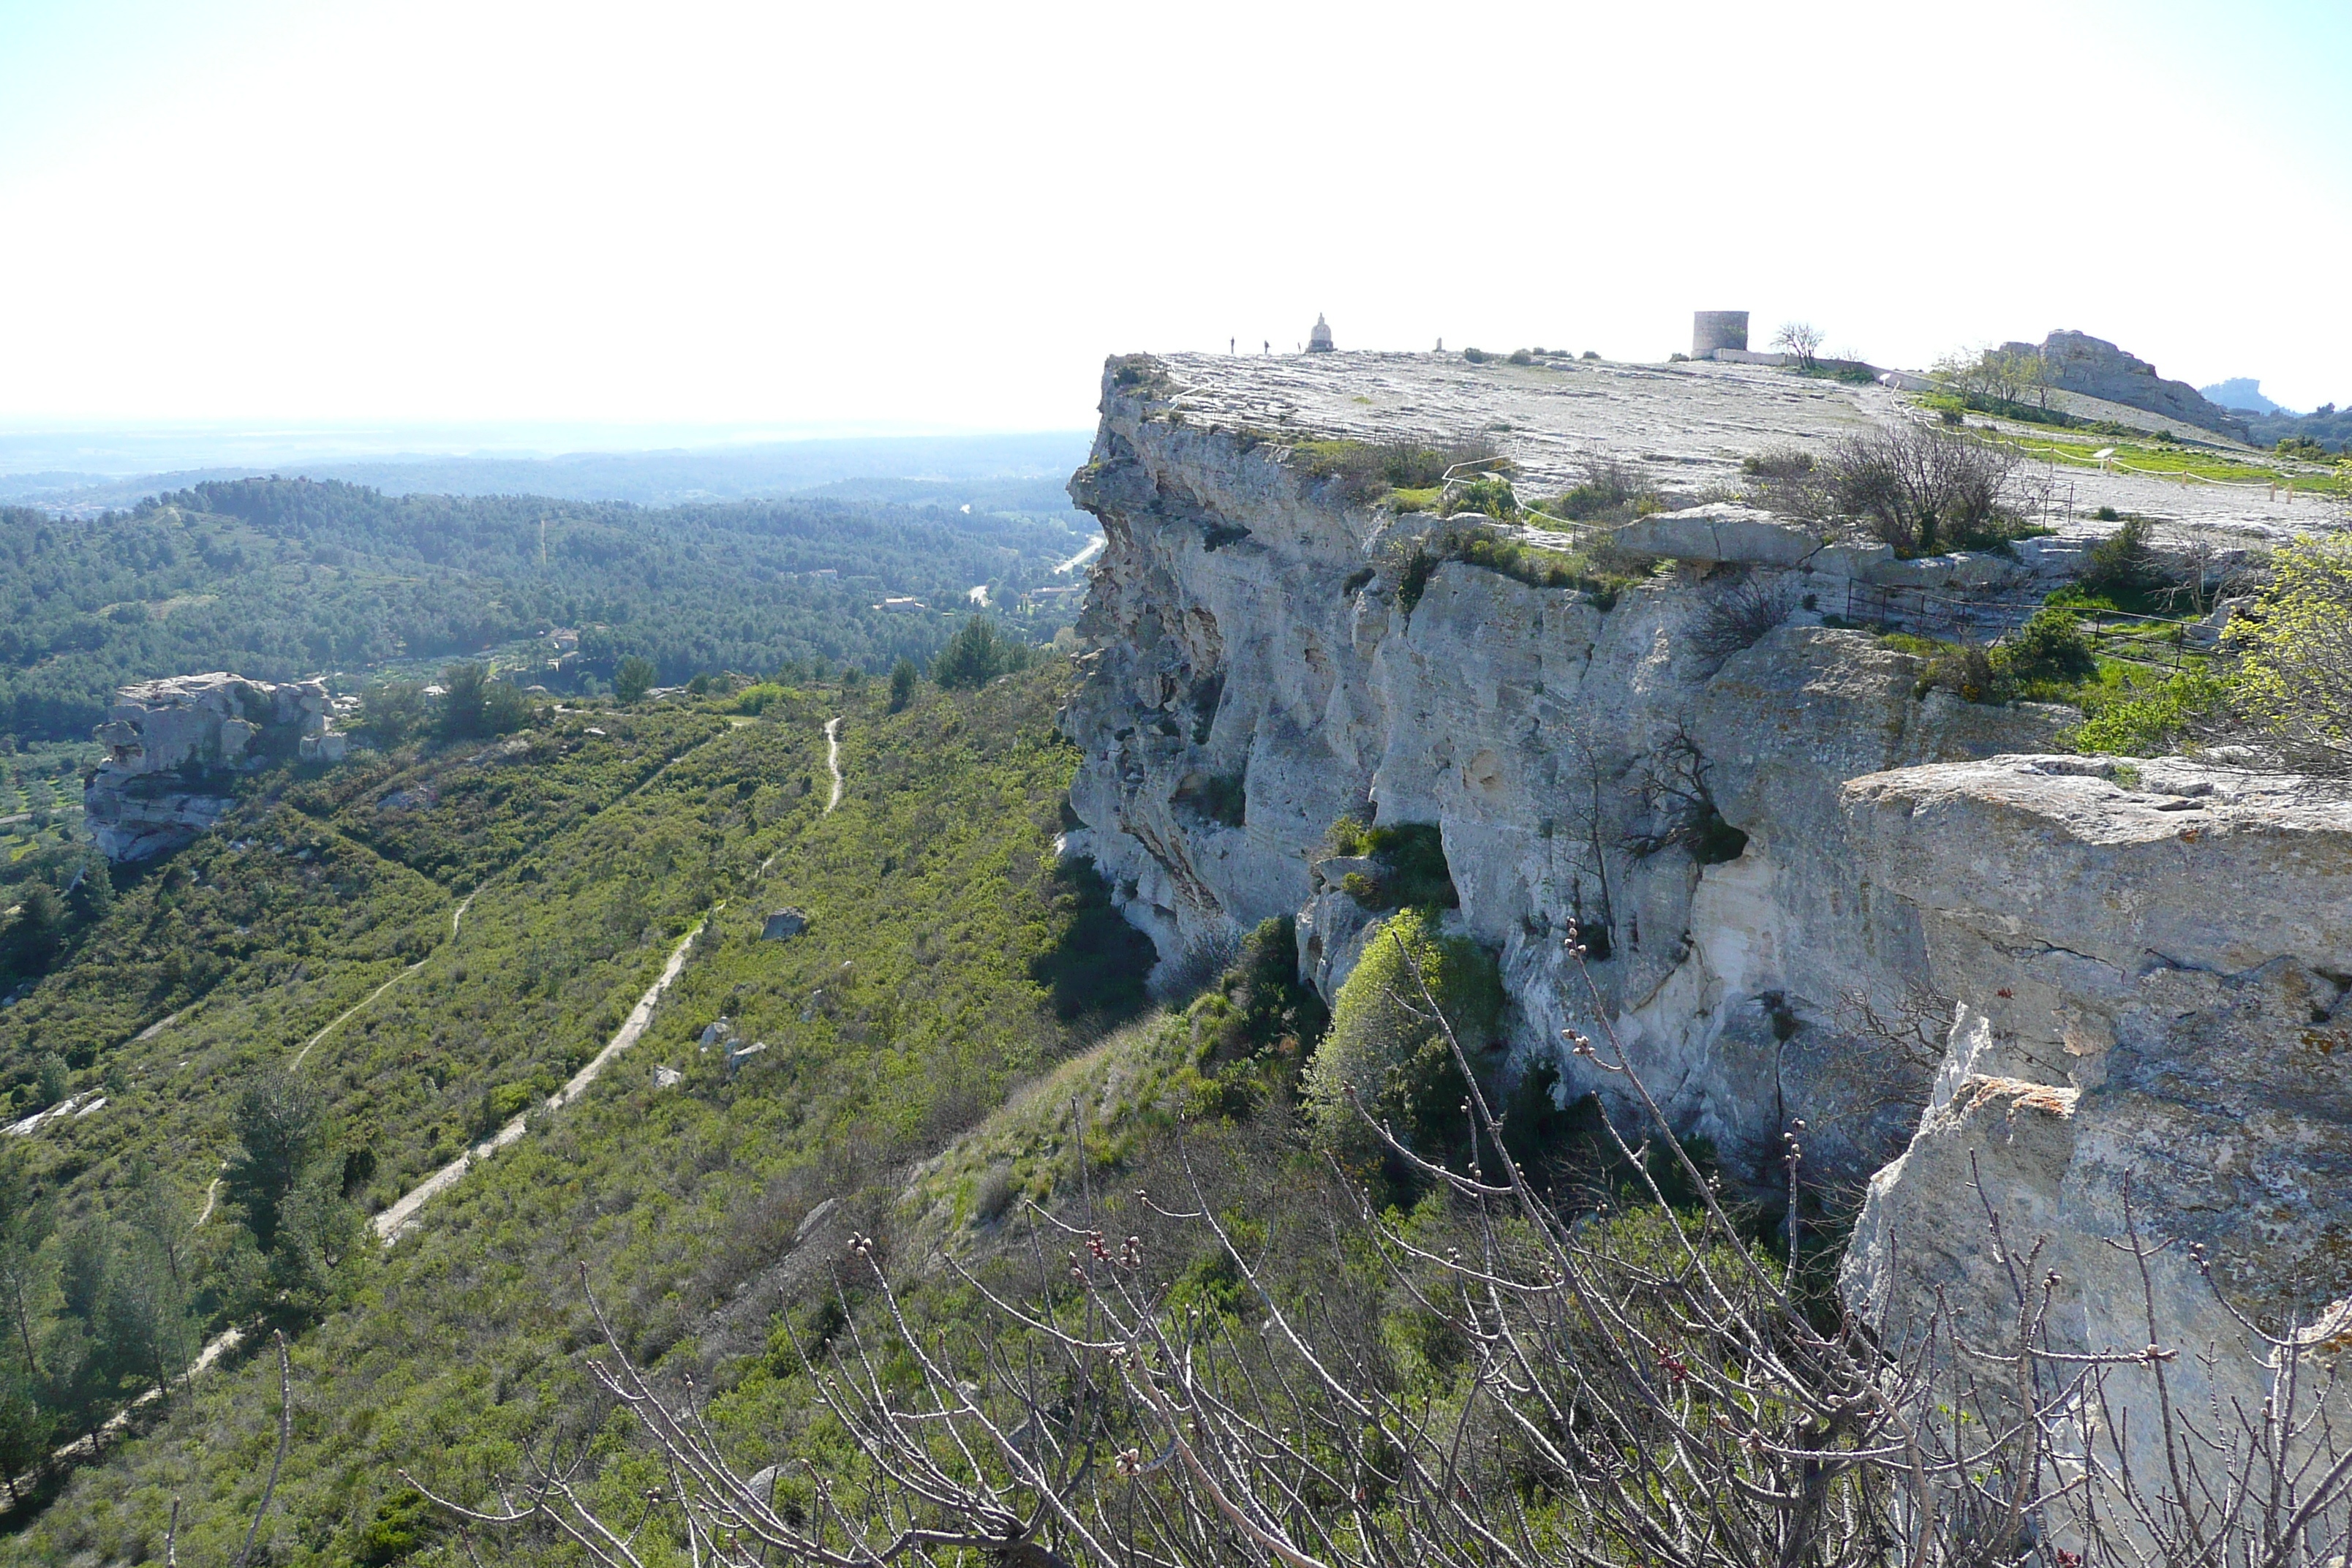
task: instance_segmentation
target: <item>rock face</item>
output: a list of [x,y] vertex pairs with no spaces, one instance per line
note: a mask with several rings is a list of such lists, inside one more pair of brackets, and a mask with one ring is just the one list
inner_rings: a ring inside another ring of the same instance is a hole
[[2053,331],[2042,344],[2011,343],[2003,346],[2010,351],[2040,354],[2053,386],[2175,418],[2242,441],[2250,438],[2243,417],[2209,400],[2187,383],[2160,379],[2154,366],[2110,342],[2076,331]]
[[[1127,913],[1171,961],[1217,951],[1264,918],[1296,915],[1305,977],[1334,996],[1378,917],[1346,889],[1379,868],[1322,847],[1337,816],[1436,826],[1459,901],[1445,922],[1499,955],[1512,1068],[1557,1069],[1566,1094],[1612,1086],[1559,1047],[1562,1028],[1613,1035],[1680,1127],[1712,1139],[1731,1171],[1769,1175],[1784,1129],[1804,1119],[1806,1167],[1824,1188],[1868,1191],[1843,1277],[1849,1295],[1900,1333],[1940,1290],[1984,1321],[2002,1310],[1983,1205],[2061,1275],[2067,1343],[2145,1345],[2136,1264],[2116,1249],[2128,1206],[2145,1239],[2173,1242],[2151,1262],[2163,1331],[2174,1342],[2244,1343],[2186,1254],[2199,1243],[2236,1310],[2275,1326],[2352,1292],[2352,806],[2303,781],[2162,760],[2134,763],[2048,754],[2067,710],[1976,707],[1921,688],[1922,660],[1822,620],[1846,584],[1906,582],[1948,595],[1996,594],[2063,554],[1909,562],[1810,538],[1766,514],[1697,495],[1612,537],[1616,558],[1657,568],[1617,589],[1537,584],[1465,558],[1435,517],[1373,510],[1310,471],[1315,451],[1263,427],[1269,403],[1222,393],[1210,368],[1173,359],[1162,382],[1106,379],[1099,436],[1071,491],[1108,536],[1082,625],[1084,680],[1062,721],[1081,749],[1066,853],[1092,856]],[[1577,437],[1574,420],[1501,437],[1525,477]],[[1700,445],[1646,405],[1648,454]],[[2210,1376],[2243,1393],[2260,1369],[2225,1355]],[[1734,428],[1714,382],[1693,426]],[[1778,623],[1726,631],[1759,598],[1779,604]],[[1577,540],[1521,530],[1511,542],[1556,550]],[[1572,924],[1592,952],[1580,967],[1562,945]]]
[[348,742],[331,729],[331,701],[321,680],[270,684],[217,672],[134,684],[121,689],[106,721],[92,731],[109,753],[85,784],[85,817],[100,851],[114,861],[138,860],[181,847],[214,825],[232,804],[222,785],[227,776],[290,756],[333,762],[341,759]]
[[[1101,435],[1071,493],[1103,521],[1108,540],[1084,622],[1087,678],[1064,721],[1087,752],[1072,788],[1072,852],[1092,854],[1129,915],[1171,959],[1221,945],[1268,916],[1297,914],[1304,965],[1327,994],[1337,993],[1370,917],[1317,860],[1334,817],[1370,809],[1381,824],[1437,824],[1461,903],[1453,923],[1498,952],[1514,998],[1511,1046],[1522,1065],[1552,1064],[1577,1092],[1601,1083],[1559,1048],[1559,1033],[1605,1012],[1684,1121],[1736,1157],[1763,1158],[1786,1114],[1819,1113],[1822,1156],[1858,1182],[1899,1148],[1925,1093],[1933,1054],[1890,1068],[1853,1019],[1899,1013],[1926,984],[1916,919],[1880,920],[1851,866],[1837,795],[1845,780],[1893,765],[2042,747],[2056,723],[2053,712],[1982,708],[1917,690],[1923,662],[1858,632],[1828,629],[1801,601],[1833,605],[1872,552],[1837,552],[1752,510],[1709,504],[1638,524],[1641,552],[1689,563],[1610,597],[1568,586],[1536,586],[1460,559],[1411,564],[1439,520],[1371,510],[1308,475],[1289,448],[1174,419],[1160,396],[1106,382]],[[1780,594],[1789,618],[1748,647],[1705,650],[1700,635],[1745,586]],[[1711,813],[1746,839],[1737,858],[1707,865],[1668,837]],[[1596,953],[1591,989],[1563,948],[1572,921]]]
[[[2042,1263],[2061,1279],[2053,1327],[2059,1349],[2078,1352],[2159,1342],[2221,1348],[2211,1366],[2182,1364],[2181,1384],[2201,1404],[2209,1375],[2222,1394],[2260,1401],[2260,1354],[2200,1274],[2188,1248],[2201,1247],[2221,1297],[2270,1331],[2312,1319],[2347,1290],[2346,1228],[2352,1201],[2352,804],[2293,778],[2236,773],[2170,760],[2133,764],[2069,756],[2033,756],[1898,771],[1854,780],[1843,794],[1860,873],[1879,896],[1908,907],[1919,923],[1932,985],[1957,1000],[1956,1024],[1916,1134],[1906,1154],[1875,1175],[1843,1270],[1849,1299],[1914,1331],[1935,1309],[1931,1290],[1982,1325],[2015,1311],[1989,1237],[1987,1204],[1998,1210],[2013,1250],[2043,1241]],[[2150,1331],[2137,1265],[2114,1244],[2127,1236],[2126,1207],[2145,1244],[2166,1246],[2149,1261],[2158,1321]]]

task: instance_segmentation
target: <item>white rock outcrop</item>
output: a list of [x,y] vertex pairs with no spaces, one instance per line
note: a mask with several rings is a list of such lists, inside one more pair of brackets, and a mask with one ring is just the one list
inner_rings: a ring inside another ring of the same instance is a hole
[[[2177,1366],[2178,1394],[2205,1408],[2213,1394],[2259,1404],[2267,1352],[2242,1331],[2236,1312],[2273,1331],[2313,1320],[2346,1292],[2352,1178],[2352,802],[2300,780],[2165,760],[2131,763],[2072,756],[2026,756],[1893,772],[1853,780],[1843,794],[1860,870],[1877,894],[1916,911],[1933,986],[1957,1000],[1957,1024],[1908,1152],[1875,1175],[1843,1268],[1846,1295],[1899,1333],[1917,1331],[1941,1302],[1983,1331],[2016,1312],[2008,1264],[1989,1234],[1996,1212],[2012,1255],[2040,1246],[2039,1268],[2056,1274],[2053,1341],[2071,1352],[2159,1343],[2212,1349]],[[2135,1225],[2147,1248],[2156,1321],[2150,1325],[2139,1266],[2121,1246]]]
[[[1939,1292],[1982,1321],[2000,1314],[2006,1265],[1991,1256],[1985,1209],[2062,1276],[2063,1342],[2085,1348],[2147,1343],[2137,1264],[2118,1251],[2127,1194],[2144,1239],[2170,1243],[2151,1262],[2163,1331],[2175,1342],[2246,1347],[2188,1251],[2200,1247],[2231,1309],[2278,1328],[2352,1292],[2352,806],[2305,781],[2162,759],[2137,763],[2051,754],[2067,710],[1978,707],[1921,688],[1922,660],[1821,620],[1837,584],[1908,582],[1946,594],[2034,597],[2071,550],[1894,563],[1881,551],[1821,542],[1751,510],[1705,500],[1633,526],[1637,552],[1676,563],[1627,586],[1537,585],[1434,547],[1436,518],[1370,510],[1311,475],[1302,433],[1276,438],[1258,423],[1280,406],[1186,386],[1189,360],[1151,376],[1107,376],[1097,447],[1071,489],[1108,536],[1082,626],[1084,681],[1062,721],[1081,749],[1067,852],[1092,855],[1128,914],[1172,961],[1276,915],[1296,915],[1306,977],[1336,994],[1373,919],[1341,884],[1377,867],[1329,856],[1325,831],[1342,812],[1436,827],[1460,901],[1446,920],[1500,955],[1513,1063],[1557,1067],[1568,1093],[1612,1086],[1559,1047],[1559,1031],[1607,1023],[1670,1114],[1750,1176],[1770,1176],[1783,1131],[1803,1119],[1807,1167],[1824,1186],[1868,1191],[1843,1279],[1851,1298],[1901,1333]],[[1789,609],[1783,625],[1724,644],[1727,613],[1759,585]],[[1643,437],[1653,455],[1707,437],[1664,427],[1654,389]],[[2213,1376],[2244,1394],[2262,1375],[2242,1354]],[[1571,419],[1546,433],[1523,472],[1577,435]],[[1597,952],[1581,971],[1562,949],[1572,922]],[[1717,384],[1694,425],[1729,428]],[[1401,398],[1377,355],[1364,397]],[[1342,397],[1296,368],[1284,374],[1336,407]]]
[[221,786],[226,776],[287,757],[332,762],[342,758],[348,740],[331,730],[332,703],[321,680],[273,683],[215,672],[139,683],[122,688],[93,737],[107,748],[107,756],[84,784],[86,820],[100,850],[116,862],[141,859],[183,846],[215,824],[233,804]]
[[[1108,536],[1085,619],[1087,679],[1064,722],[1087,752],[1071,791],[1085,845],[1131,918],[1173,959],[1276,915],[1299,914],[1303,964],[1331,993],[1353,963],[1364,914],[1316,865],[1333,818],[1369,806],[1382,824],[1436,824],[1461,900],[1455,923],[1498,953],[1515,1001],[1511,1042],[1522,1064],[1554,1063],[1577,1090],[1602,1083],[1559,1050],[1560,1029],[1595,1026],[1593,996],[1562,945],[1572,921],[1608,954],[1590,965],[1603,1009],[1685,1122],[1738,1159],[1765,1158],[1785,1114],[1817,1116],[1821,1156],[1857,1183],[1902,1145],[1933,1063],[1874,1064],[1876,1045],[1851,1026],[1854,997],[1893,1015],[1926,983],[1915,920],[1880,921],[1849,860],[1837,793],[1846,779],[1894,766],[2042,747],[2056,726],[2053,711],[1977,707],[1917,689],[1924,663],[1802,607],[1847,580],[1844,569],[1806,571],[1822,541],[1750,509],[1707,505],[1650,521],[1643,552],[1704,549],[1700,560],[1610,595],[1527,583],[1460,559],[1412,567],[1415,542],[1441,525],[1355,505],[1281,445],[1172,418],[1163,398],[1108,382],[1094,458],[1071,488]],[[1782,594],[1790,622],[1726,658],[1703,652],[1696,634],[1743,585],[1761,581]],[[1737,858],[1704,866],[1680,847],[1642,855],[1627,845],[1706,802],[1747,841]],[[1845,1080],[1895,1080],[1864,1095]]]

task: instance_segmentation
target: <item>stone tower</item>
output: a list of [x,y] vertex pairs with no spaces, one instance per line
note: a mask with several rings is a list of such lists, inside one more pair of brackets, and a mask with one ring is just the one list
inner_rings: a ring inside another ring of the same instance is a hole
[[1310,333],[1307,352],[1311,353],[1335,352],[1335,346],[1330,330],[1322,314],[1318,312],[1318,320]]
[[1743,310],[1700,310],[1694,313],[1692,358],[1708,360],[1717,349],[1747,351],[1748,342],[1749,312]]

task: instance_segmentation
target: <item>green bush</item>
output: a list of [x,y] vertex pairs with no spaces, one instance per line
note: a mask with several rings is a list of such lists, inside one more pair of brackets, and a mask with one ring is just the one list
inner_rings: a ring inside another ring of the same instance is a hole
[[1496,473],[1508,470],[1493,444],[1480,436],[1454,437],[1434,443],[1409,440],[1373,443],[1349,439],[1303,441],[1292,446],[1292,460],[1309,479],[1336,480],[1349,500],[1367,503],[1393,492],[1418,492],[1440,487],[1451,469],[1468,465],[1483,465]]
[[1584,480],[1558,498],[1549,509],[1559,516],[1574,521],[1602,522],[1621,522],[1659,509],[1659,500],[1638,470],[1612,458],[1596,459]]
[[788,700],[793,694],[791,689],[773,681],[763,681],[751,685],[736,694],[729,706],[734,712],[755,716],[762,714],[771,708]]
[[1511,486],[1505,479],[1481,477],[1446,491],[1441,501],[1441,514],[1448,516],[1467,512],[1478,513],[1500,521],[1513,520],[1518,516],[1519,509]]
[[1467,938],[1441,935],[1433,912],[1408,909],[1381,922],[1368,938],[1362,956],[1339,992],[1328,1030],[1307,1068],[1305,1089],[1310,1123],[1324,1147],[1360,1154],[1372,1150],[1375,1142],[1356,1113],[1357,1103],[1410,1146],[1435,1150],[1451,1144],[1463,1122],[1458,1109],[1465,1087],[1442,1030],[1425,1014],[1420,986],[1438,1003],[1466,1051],[1478,1052],[1489,1044],[1505,1000],[1494,956]]
[[2171,677],[2152,690],[2137,692],[2100,705],[2070,737],[2074,749],[2087,754],[2115,754],[2144,757],[2168,754],[2179,751],[2201,723],[2227,715],[2231,694],[2228,682],[2202,672],[2186,672]]
[[527,726],[530,714],[529,700],[511,681],[492,679],[487,668],[479,663],[465,662],[445,668],[440,676],[445,689],[437,725],[443,737],[454,740],[486,738],[509,733]]
[[1244,826],[1246,803],[1245,782],[1240,773],[1209,777],[1193,797],[1194,807],[1204,820],[1236,828]]
[[2075,616],[2063,609],[2044,607],[2000,645],[1995,661],[2002,675],[2020,682],[2035,681],[2081,682],[2097,675],[2097,659]]
[[2147,520],[2136,515],[2121,519],[2119,528],[2090,549],[2080,580],[2084,587],[2095,594],[2105,594],[2119,601],[2139,598],[2166,584],[2165,574],[2152,547],[2153,529]]
[[1442,829],[1435,824],[1403,824],[1391,826],[1367,827],[1351,816],[1343,816],[1334,823],[1326,838],[1338,854],[1374,858],[1380,865],[1376,878],[1351,872],[1342,886],[1366,909],[1382,910],[1406,907],[1454,908],[1460,902],[1444,851]]

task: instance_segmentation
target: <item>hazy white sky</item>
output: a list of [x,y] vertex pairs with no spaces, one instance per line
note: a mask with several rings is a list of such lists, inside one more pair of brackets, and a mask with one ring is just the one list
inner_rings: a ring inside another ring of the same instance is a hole
[[364,418],[887,422],[996,430],[1087,426],[1105,352],[1297,344],[1321,310],[1346,347],[1562,345],[1651,359],[1685,343],[1693,308],[1749,308],[1759,326],[1802,315],[1879,363],[1919,364],[1957,345],[2077,326],[2196,383],[2249,374],[2291,406],[2352,399],[2352,4],[2099,3],[1311,5],[501,4],[499,0],[0,0],[0,425],[66,419]]

